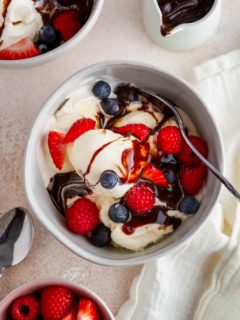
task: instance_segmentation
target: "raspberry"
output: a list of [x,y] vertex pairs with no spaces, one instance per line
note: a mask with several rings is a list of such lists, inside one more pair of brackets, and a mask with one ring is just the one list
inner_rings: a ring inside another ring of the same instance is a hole
[[44,288],[41,295],[41,312],[44,320],[62,320],[62,319],[68,311],[70,308],[73,302],[73,297],[69,289],[66,288],[61,286],[51,286]]
[[124,202],[126,205],[133,213],[138,214],[143,214],[153,208],[155,201],[155,196],[153,191],[151,187],[148,185],[144,183],[139,183],[131,188],[125,195],[124,198]]
[[183,144],[183,139],[180,131],[178,127],[172,126],[167,126],[163,128],[162,128],[159,133],[157,139],[157,145],[158,149],[162,151],[166,154],[174,154],[180,152],[181,149]]
[[36,320],[38,317],[40,309],[39,303],[37,299],[35,297],[31,296],[24,296],[16,299],[13,303],[10,310],[12,317],[13,320]]
[[75,233],[80,234],[85,234],[92,231],[100,222],[99,215],[99,211],[94,202],[86,198],[80,198],[68,209],[66,213],[67,225],[70,230]]
[[[201,163],[201,160],[197,157],[186,143],[185,141],[181,150],[178,155],[178,157],[179,161],[186,165],[196,165]],[[197,136],[189,136],[188,138],[195,148],[206,158],[207,158],[208,154],[208,147],[205,141],[199,137]]]
[[207,173],[207,169],[204,165],[200,164],[199,166],[195,167],[185,166],[181,169],[180,174],[180,179],[183,189],[189,194],[194,196],[198,193],[202,186]]

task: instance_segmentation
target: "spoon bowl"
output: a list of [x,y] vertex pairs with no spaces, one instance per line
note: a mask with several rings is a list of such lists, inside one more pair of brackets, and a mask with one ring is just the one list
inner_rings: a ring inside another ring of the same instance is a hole
[[17,207],[7,212],[0,217],[0,277],[4,270],[4,269],[18,264],[25,259],[29,252],[31,248],[33,240],[34,234],[34,229],[31,216],[25,208]]

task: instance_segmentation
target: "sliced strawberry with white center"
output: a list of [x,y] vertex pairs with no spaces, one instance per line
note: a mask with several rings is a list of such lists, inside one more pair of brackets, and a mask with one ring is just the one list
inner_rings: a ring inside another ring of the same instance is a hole
[[65,138],[65,134],[60,132],[50,131],[48,135],[48,145],[51,156],[54,163],[56,167],[60,170],[61,170],[64,164],[64,162],[66,154],[66,146],[63,142],[64,138]]
[[75,306],[71,307],[71,308],[65,315],[62,319],[63,320],[76,320],[77,318],[77,304],[75,308]]
[[95,128],[95,126],[96,122],[93,120],[89,118],[83,118],[78,120],[72,125],[72,126],[67,133],[64,140],[64,143],[71,143],[84,133]]
[[155,165],[151,163],[148,163],[143,170],[141,176],[142,178],[150,181],[156,185],[159,186],[167,188],[168,187],[168,183],[166,178],[163,172]]
[[31,40],[31,39],[27,37],[12,45],[2,50],[0,50],[0,60],[17,60],[29,58],[36,56],[38,56],[40,53],[38,49],[35,45]]
[[124,135],[132,135],[136,137],[143,142],[144,141],[145,141],[148,136],[150,132],[150,128],[143,124],[129,124],[121,127],[115,128],[113,128],[114,133],[115,132]]
[[81,298],[83,299],[80,299],[78,311],[77,318],[77,320],[100,320],[100,316],[96,305],[92,300],[85,298]]

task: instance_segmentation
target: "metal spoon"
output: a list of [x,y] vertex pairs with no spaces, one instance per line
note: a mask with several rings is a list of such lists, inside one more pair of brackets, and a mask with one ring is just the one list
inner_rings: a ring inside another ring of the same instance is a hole
[[171,114],[173,113],[176,118],[179,128],[183,137],[185,141],[194,153],[208,168],[235,197],[239,200],[240,200],[240,194],[226,178],[222,175],[220,171],[216,168],[205,158],[198,151],[192,144],[189,140],[186,134],[185,129],[184,123],[182,117],[176,107],[170,102],[166,99],[151,92],[144,90],[142,90],[138,89],[138,93],[149,100],[161,110],[161,112],[166,113],[164,114],[171,112]]
[[31,217],[27,210],[23,208],[18,207],[9,211],[0,217],[0,278],[6,268],[17,264],[24,260],[28,254],[31,248],[33,240],[34,233],[34,229]]

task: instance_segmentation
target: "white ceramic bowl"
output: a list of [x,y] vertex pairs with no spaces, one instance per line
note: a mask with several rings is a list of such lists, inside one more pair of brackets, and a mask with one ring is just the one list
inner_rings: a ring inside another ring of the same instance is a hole
[[90,261],[100,264],[115,266],[122,266],[133,265],[147,262],[162,256],[178,246],[191,237],[199,228],[208,216],[216,201],[220,190],[220,184],[210,173],[207,181],[205,194],[198,212],[184,223],[170,236],[163,241],[151,246],[140,252],[135,253],[130,251],[113,248],[99,248],[95,247],[84,237],[72,233],[67,229],[64,217],[57,212],[50,199],[42,178],[39,163],[39,154],[41,151],[41,143],[43,136],[43,129],[58,107],[70,91],[74,90],[81,82],[93,77],[100,79],[104,75],[112,76],[121,80],[131,82],[142,88],[157,90],[164,96],[175,102],[179,106],[187,112],[197,127],[200,134],[208,143],[210,152],[209,159],[217,168],[221,170],[223,166],[223,155],[222,146],[219,134],[214,122],[205,105],[200,98],[193,90],[188,83],[176,77],[151,66],[141,63],[118,61],[100,63],[89,67],[82,70],[73,76],[58,88],[43,107],[34,124],[30,134],[25,156],[24,173],[25,187],[28,200],[36,216],[45,227],[61,242],[69,249],[78,255]]
[[142,9],[143,21],[147,32],[152,40],[161,47],[169,50],[176,51],[183,51],[192,50],[200,46],[207,41],[213,36],[216,31],[218,27],[221,15],[221,8],[222,0],[215,0],[213,5],[209,12],[202,18],[194,22],[182,24],[176,27],[170,35],[166,36],[162,36],[160,31],[161,19],[161,11],[158,5],[157,0],[143,0],[143,5]]
[[88,19],[82,28],[70,39],[58,47],[46,53],[32,58],[17,60],[0,60],[0,68],[5,68],[18,69],[32,67],[42,64],[46,63],[58,57],[63,54],[72,49],[87,36],[94,26],[101,12],[105,0],[94,0],[93,8],[91,13]]
[[8,320],[7,316],[7,312],[15,299],[21,296],[31,294],[42,289],[47,286],[52,285],[58,285],[63,286],[69,288],[72,292],[76,294],[76,296],[85,297],[92,299],[96,304],[102,314],[104,320],[114,320],[114,316],[108,307],[102,299],[97,295],[88,289],[77,284],[72,283],[72,282],[60,279],[42,279],[44,280],[39,280],[28,283],[18,288],[13,291],[3,299],[0,303],[0,320]]

